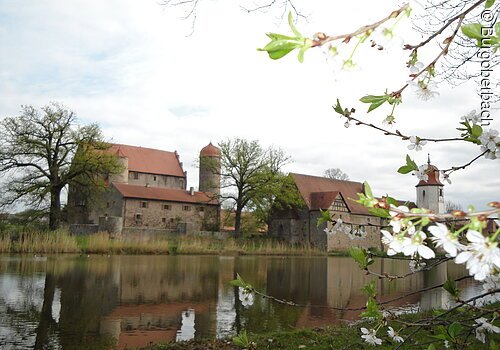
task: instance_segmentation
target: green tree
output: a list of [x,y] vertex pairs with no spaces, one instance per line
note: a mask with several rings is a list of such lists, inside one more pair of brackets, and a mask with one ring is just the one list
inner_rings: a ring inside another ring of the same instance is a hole
[[78,125],[75,113],[59,103],[50,103],[39,111],[31,106],[23,106],[20,116],[4,118],[0,124],[0,173],[6,180],[2,185],[2,192],[0,203],[2,207],[17,206],[21,203],[29,207],[38,209],[42,208],[48,211],[50,229],[55,229],[60,226],[61,218],[61,193],[66,186],[76,181],[97,182],[100,174],[111,174],[121,171],[121,166],[116,156],[103,152],[110,147],[104,140],[100,129],[97,124],[83,125]]
[[259,221],[264,224],[269,225],[273,211],[288,209],[294,207],[299,207],[305,204],[291,176],[280,172],[275,175],[275,179],[259,191],[258,195],[253,198],[250,204],[250,208],[253,210],[254,214]]
[[259,202],[261,198],[271,195],[269,191],[275,190],[273,184],[279,177],[281,168],[290,161],[290,157],[285,154],[281,149],[277,149],[270,147],[265,149],[256,141],[251,141],[237,138],[218,143],[221,150],[221,188],[222,190],[221,199],[232,202],[235,212],[235,235],[239,236],[241,228],[241,217],[242,211],[253,203]]

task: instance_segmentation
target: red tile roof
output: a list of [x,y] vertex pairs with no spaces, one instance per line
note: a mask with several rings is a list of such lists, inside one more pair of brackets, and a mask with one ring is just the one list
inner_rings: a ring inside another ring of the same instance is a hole
[[330,194],[323,197],[328,199],[333,196],[334,192],[340,192],[345,200],[347,206],[351,213],[359,214],[370,215],[367,209],[363,206],[349,199],[358,199],[357,193],[364,193],[363,184],[358,182],[337,180],[321,177],[292,173],[291,176],[292,176],[301,195],[309,209],[314,210],[318,203],[312,203],[311,198],[316,198],[320,195],[312,195],[313,193],[324,192],[329,192]]
[[314,192],[310,194],[310,198],[311,208],[313,210],[317,210],[321,209],[324,210],[329,208],[332,204],[339,194],[339,192],[337,191],[331,191],[327,192]]
[[420,181],[416,186],[425,186],[430,185],[439,186],[443,186],[443,185],[440,180],[439,177],[440,176],[438,168],[433,165],[429,164],[426,172],[428,176],[428,180],[427,181],[421,180]]
[[215,146],[210,142],[209,145],[205,146],[200,152],[200,156],[209,157],[219,157],[221,156],[221,152],[220,149]]
[[206,192],[195,192],[192,196],[189,191],[176,189],[172,189],[142,186],[119,183],[113,183],[113,186],[126,198],[133,198],[154,200],[180,202],[185,203],[205,204],[218,205],[218,201],[212,197]]
[[128,157],[128,170],[137,172],[184,177],[185,175],[176,153],[155,149],[118,144],[112,144],[110,151],[116,153],[119,157]]

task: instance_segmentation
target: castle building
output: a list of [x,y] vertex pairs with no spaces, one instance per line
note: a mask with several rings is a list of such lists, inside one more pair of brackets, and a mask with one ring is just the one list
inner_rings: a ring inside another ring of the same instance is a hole
[[[70,187],[68,195],[68,220],[73,233],[87,233],[106,231],[118,236],[138,238],[172,234],[182,234],[203,231],[218,231],[220,219],[220,207],[217,195],[220,190],[220,177],[212,172],[218,170],[213,166],[209,168],[200,168],[200,191],[195,191],[192,187],[187,191],[187,174],[177,152],[171,152],[155,149],[119,144],[113,144],[108,151],[116,154],[123,166],[122,173],[112,175],[107,178],[107,189],[96,198],[88,199],[78,187]],[[216,166],[220,164],[220,151],[210,143],[200,151],[200,160],[208,155]]]
[[[274,237],[294,243],[307,243],[327,251],[344,251],[354,246],[362,248],[375,248],[384,250],[380,238],[380,229],[388,224],[383,219],[371,214],[368,209],[352,200],[358,198],[358,193],[365,193],[364,185],[359,182],[336,180],[322,177],[290,173],[304,205],[273,211],[269,228],[269,234]],[[442,214],[444,210],[443,184],[440,182],[438,169],[429,162],[427,171],[428,179],[420,181],[416,186],[417,198],[417,206],[426,208]],[[342,224],[337,227],[331,222],[323,223],[318,225],[318,220],[321,216],[321,211],[329,211],[334,221],[342,220]],[[397,201],[401,204],[413,208],[415,204],[408,201]]]

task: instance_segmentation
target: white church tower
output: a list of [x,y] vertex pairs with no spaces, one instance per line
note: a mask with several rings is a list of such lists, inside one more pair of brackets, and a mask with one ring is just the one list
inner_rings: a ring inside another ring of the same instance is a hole
[[428,165],[427,169],[428,181],[421,180],[416,186],[417,194],[417,206],[425,208],[431,210],[436,213],[445,213],[444,194],[443,185],[440,180],[440,176],[438,168],[430,164],[430,155],[428,158]]

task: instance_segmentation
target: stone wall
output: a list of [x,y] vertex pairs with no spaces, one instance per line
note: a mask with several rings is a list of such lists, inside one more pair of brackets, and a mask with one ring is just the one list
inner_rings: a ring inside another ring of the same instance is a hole
[[163,175],[157,175],[153,174],[130,171],[128,173],[128,184],[135,185],[147,186],[158,188],[164,188],[179,189],[186,190],[186,178],[184,177],[173,176]]
[[[328,235],[327,247],[328,251],[345,251],[352,247],[383,249],[381,238],[380,227],[363,226],[367,236],[363,239],[356,239],[352,240],[345,234],[341,232],[337,232],[333,235]],[[377,225],[381,225],[381,219],[377,217],[366,215],[360,215],[348,213],[335,213],[335,217],[342,219],[345,222],[352,223],[356,228],[356,224],[361,224],[365,225],[370,224]],[[328,228],[332,228],[332,223],[328,223]],[[351,227],[351,224],[346,226]]]
[[[375,227],[363,226],[367,233],[365,239],[351,240],[346,234],[338,232],[336,235],[327,235],[324,230],[331,227],[331,223],[324,223],[318,227],[317,222],[321,215],[320,211],[309,211],[306,209],[274,212],[269,228],[269,236],[284,240],[291,243],[309,243],[323,250],[330,251],[345,251],[354,246],[365,248],[374,248],[383,249],[380,239],[380,227]],[[381,219],[377,217],[366,215],[359,215],[343,212],[332,212],[332,214],[346,222],[352,223],[356,225],[363,224],[363,225],[372,224],[381,225]]]
[[187,224],[187,232],[210,230],[218,231],[219,207],[215,205],[183,203],[163,201],[132,199],[126,199],[124,205],[124,228],[132,228],[136,227],[162,229],[174,230],[178,230],[178,225],[182,223]]

